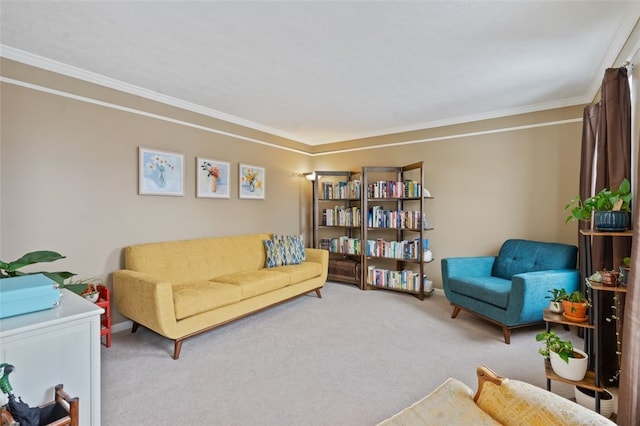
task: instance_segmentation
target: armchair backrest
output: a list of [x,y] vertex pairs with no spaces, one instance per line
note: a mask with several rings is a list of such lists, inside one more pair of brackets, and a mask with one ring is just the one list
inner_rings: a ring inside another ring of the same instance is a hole
[[511,280],[514,275],[522,273],[547,270],[566,269],[576,269],[578,247],[566,244],[542,242],[518,239],[510,239],[504,242],[494,263],[492,271],[492,275],[498,277]]

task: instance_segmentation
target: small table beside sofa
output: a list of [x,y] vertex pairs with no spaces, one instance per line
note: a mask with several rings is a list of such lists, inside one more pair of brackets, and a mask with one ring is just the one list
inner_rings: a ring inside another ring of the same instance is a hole
[[264,233],[256,234],[140,244],[124,248],[125,269],[114,272],[113,277],[115,306],[121,314],[133,321],[133,333],[141,325],[175,342],[173,358],[178,359],[183,341],[188,338],[269,307],[313,291],[321,298],[320,290],[328,278],[328,250],[305,248],[302,236],[283,236]]

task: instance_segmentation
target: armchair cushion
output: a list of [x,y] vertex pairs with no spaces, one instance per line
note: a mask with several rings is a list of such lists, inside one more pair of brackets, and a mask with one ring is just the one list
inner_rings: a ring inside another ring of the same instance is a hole
[[576,263],[577,249],[575,246],[557,243],[543,243],[532,241],[517,239],[506,240],[502,246],[493,266],[492,275],[498,277],[511,280],[514,275],[527,272],[560,269],[575,268]]
[[458,279],[454,277],[450,278],[449,285],[451,291],[474,298],[479,300],[499,307],[505,309],[507,308],[511,291],[511,281],[492,276],[478,277],[472,277],[462,279]]

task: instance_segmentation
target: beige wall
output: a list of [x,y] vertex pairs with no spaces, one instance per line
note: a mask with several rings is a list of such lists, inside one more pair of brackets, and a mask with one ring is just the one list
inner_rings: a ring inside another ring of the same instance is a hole
[[[53,265],[78,273],[82,277],[102,276],[110,285],[110,273],[122,266],[122,247],[141,242],[258,232],[303,233],[310,237],[310,184],[294,173],[313,170],[350,170],[373,165],[400,165],[422,160],[425,165],[425,185],[436,198],[426,203],[429,222],[436,229],[428,234],[436,261],[426,269],[437,286],[441,286],[439,260],[444,257],[495,253],[504,238],[516,237],[576,243],[576,225],[564,226],[564,204],[577,193],[581,127],[581,107],[577,107],[368,140],[347,142],[342,146],[360,149],[329,154],[329,147],[309,147],[191,113],[3,60],[3,76],[63,91],[184,121],[176,123],[10,83],[1,84],[0,207],[0,259],[11,260],[30,250],[49,249],[63,253],[68,258]],[[137,192],[137,148],[141,146],[185,153],[185,197],[138,196]],[[230,200],[195,198],[195,158],[199,156],[227,161],[232,165],[232,194]],[[266,167],[267,180],[266,201],[238,200],[237,167],[240,162]],[[390,147],[376,147],[398,140],[409,144]],[[216,129],[238,134],[241,138],[217,134]]]

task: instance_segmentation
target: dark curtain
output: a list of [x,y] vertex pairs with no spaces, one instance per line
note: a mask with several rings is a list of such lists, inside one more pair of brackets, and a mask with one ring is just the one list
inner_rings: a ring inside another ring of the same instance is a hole
[[[625,67],[617,69],[606,69],[601,89],[601,99],[599,103],[585,108],[584,117],[580,183],[580,195],[582,199],[588,198],[604,188],[617,188],[625,177],[631,179],[631,105],[627,71]],[[605,386],[618,385],[618,372],[620,367],[617,354],[616,322],[605,320],[615,315],[613,292],[598,292],[599,301],[593,300],[600,307],[600,325],[599,336],[598,361]],[[618,270],[623,258],[631,254],[631,240],[628,238],[592,237],[592,263],[593,271],[602,270]],[[590,228],[590,223],[582,223],[581,228]],[[580,247],[582,254],[585,247]]]
[[[617,423],[622,426],[640,425],[640,299],[640,293],[639,289],[640,281],[640,248],[638,243],[640,236],[639,225],[634,226],[630,273],[625,304],[621,370],[621,376],[619,386],[619,396],[617,416]],[[638,200],[640,181],[640,169],[638,169],[634,194],[634,200]],[[634,224],[640,224],[640,205],[634,208]],[[640,164],[640,153],[637,163]]]

